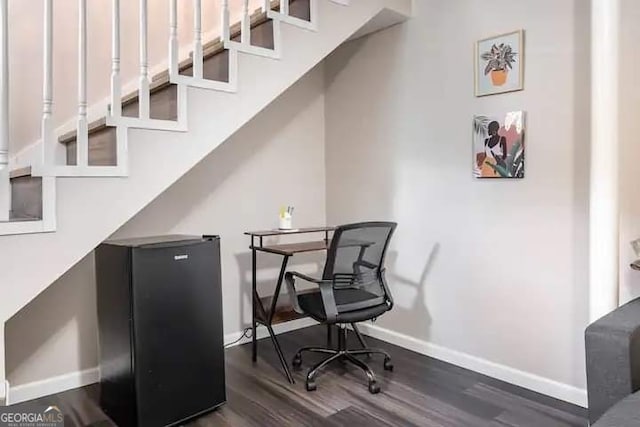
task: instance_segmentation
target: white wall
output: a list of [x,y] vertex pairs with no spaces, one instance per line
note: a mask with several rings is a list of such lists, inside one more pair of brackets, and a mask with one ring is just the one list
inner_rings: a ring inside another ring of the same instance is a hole
[[[391,286],[397,305],[393,311],[377,320],[380,326],[461,354],[517,370],[519,375],[582,393],[585,383],[582,329],[587,325],[587,267],[589,99],[589,11],[584,0],[553,0],[525,1],[501,0],[414,1],[415,17],[407,23],[346,45],[328,59],[326,66],[327,176],[327,216],[330,224],[367,219],[392,219],[400,223],[389,256]],[[478,181],[472,177],[472,115],[491,114],[526,109],[528,122],[526,178],[521,181],[495,180]],[[526,91],[483,98],[473,96],[473,49],[475,40],[518,29],[526,30]]]
[[[225,334],[236,333],[250,323],[250,262],[249,241],[243,231],[277,227],[278,210],[281,204],[295,205],[295,226],[324,224],[326,220],[325,209],[324,128],[324,77],[321,69],[315,69],[193,169],[117,232],[115,238],[176,233],[221,235]],[[90,254],[7,323],[7,376],[13,386],[97,366],[94,260]],[[276,257],[261,257],[261,288],[266,294],[271,288],[268,279],[275,279],[280,259]],[[292,259],[292,266],[311,272],[317,271],[317,255]]]
[[[10,153],[15,154],[21,149],[36,142],[40,136],[40,125],[42,106],[43,2],[11,0],[10,5],[10,30],[11,136]],[[54,121],[56,125],[61,125],[74,118],[77,111],[77,65],[78,23],[77,0],[54,0]],[[89,0],[88,5],[88,91],[89,107],[109,96],[111,64],[111,0]],[[124,83],[136,81],[139,71],[138,23],[139,19],[138,0],[121,1],[122,33],[122,79]],[[153,0],[149,3],[149,63],[153,66],[166,62],[168,56],[169,0]],[[183,55],[187,55],[193,39],[193,0],[179,0],[179,37]],[[220,32],[220,0],[203,1],[203,31],[218,36]],[[233,23],[241,16],[242,0],[229,0]],[[250,0],[251,11],[261,6],[261,0]]]
[[95,275],[93,266],[93,254],[90,254],[47,289],[6,323],[6,363],[8,379],[12,385],[21,385],[65,374],[95,367],[97,358],[95,284]]
[[[279,203],[295,203],[298,224],[336,223],[368,219],[396,219],[400,224],[389,259],[391,284],[397,304],[393,312],[379,319],[379,325],[446,348],[576,388],[584,388],[583,330],[587,321],[587,225],[589,113],[589,13],[583,0],[516,2],[509,0],[466,0],[448,1],[426,0],[415,3],[416,16],[411,22],[344,46],[327,62],[325,95],[322,91],[322,75],[317,70],[220,148],[118,232],[117,237],[162,233],[221,233],[224,243],[223,273],[225,305],[225,332],[239,331],[247,312],[248,256],[245,229],[273,227]],[[94,305],[89,257],[7,324],[8,377],[14,385],[95,365],[95,335],[85,331],[95,328],[95,313],[85,311],[80,302],[68,304],[56,316],[55,340],[37,332],[48,320],[33,308],[42,301],[61,301],[81,291],[84,304]],[[471,168],[471,117],[477,113],[496,113],[518,109],[527,110],[527,178],[518,182],[473,180]],[[476,39],[520,28],[527,30],[525,91],[479,99],[473,97],[473,43]],[[627,242],[640,234],[636,220],[640,207],[632,196],[637,179],[634,108],[640,96],[633,85],[624,85],[621,128],[623,132],[623,234],[621,238],[623,297],[640,294],[639,279],[626,271],[631,256]],[[634,81],[639,62],[635,55],[624,56],[623,82]],[[640,11],[632,0],[625,0],[625,29],[635,26]],[[622,40],[624,52],[633,52],[634,34],[625,30]],[[52,356],[64,348],[73,350],[77,358]],[[326,165],[323,154],[326,115]],[[291,185],[278,185],[294,175]],[[276,265],[267,264],[272,278]]]
[[634,0],[622,0],[622,31],[620,37],[620,74],[620,118],[619,122],[620,130],[620,209],[621,213],[620,230],[620,296],[621,304],[640,296],[640,273],[629,268],[629,263],[634,261],[638,258],[630,246],[631,241],[640,238],[640,191],[638,191],[638,182],[640,182],[640,168],[637,163],[640,156],[640,122],[638,118],[638,111],[640,104],[640,86],[638,82],[640,74],[640,53],[637,48],[637,42],[640,35],[638,24],[640,20],[640,3]]

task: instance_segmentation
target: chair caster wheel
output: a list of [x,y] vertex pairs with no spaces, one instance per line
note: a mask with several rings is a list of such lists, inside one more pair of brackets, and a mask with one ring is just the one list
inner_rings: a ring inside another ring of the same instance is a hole
[[389,358],[385,358],[384,363],[384,370],[389,371],[393,371],[394,367],[394,366]]
[[312,391],[316,391],[317,387],[315,381],[311,380],[312,381],[308,380],[306,382],[306,390],[310,392]]
[[378,384],[375,381],[371,381],[373,382],[370,382],[368,388],[370,393],[372,394],[376,394],[380,392],[380,388]]
[[296,354],[293,359],[292,362],[293,367],[298,368],[300,367],[302,363],[302,359],[300,354]]

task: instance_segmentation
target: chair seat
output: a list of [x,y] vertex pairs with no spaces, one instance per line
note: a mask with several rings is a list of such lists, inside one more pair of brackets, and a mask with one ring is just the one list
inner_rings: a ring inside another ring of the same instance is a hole
[[[389,306],[385,303],[357,310],[340,313],[334,323],[355,323],[375,318],[389,310]],[[304,312],[314,319],[320,322],[327,323],[327,320],[320,291],[311,293],[299,295],[299,304]],[[337,305],[341,305],[364,300],[378,298],[377,296],[369,292],[363,290],[362,289],[335,289],[334,293]]]

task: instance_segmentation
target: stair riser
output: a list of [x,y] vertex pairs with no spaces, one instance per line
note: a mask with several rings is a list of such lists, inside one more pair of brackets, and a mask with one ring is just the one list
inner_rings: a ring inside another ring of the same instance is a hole
[[[89,135],[89,166],[113,166],[117,165],[117,155],[116,149],[117,147],[116,128],[104,128]],[[67,165],[76,165],[76,154],[77,144],[75,140],[66,145],[66,151]]]
[[310,0],[297,0],[290,3],[289,11],[289,15],[296,18],[307,21],[311,21],[311,13]]
[[42,219],[42,212],[43,208],[42,203],[42,178],[29,176],[25,176],[11,179],[11,193],[12,197],[11,204],[11,220],[22,219]]
[[[207,59],[203,62],[203,77],[208,80],[223,82],[229,82],[229,53],[227,49]],[[189,76],[193,76],[193,68],[189,67],[180,72],[181,75]]]
[[[173,121],[177,120],[178,111],[177,110],[177,85],[170,85],[152,93],[150,97],[150,118],[157,120],[169,120]],[[122,114],[125,117],[139,117],[139,104],[137,99],[123,107]]]

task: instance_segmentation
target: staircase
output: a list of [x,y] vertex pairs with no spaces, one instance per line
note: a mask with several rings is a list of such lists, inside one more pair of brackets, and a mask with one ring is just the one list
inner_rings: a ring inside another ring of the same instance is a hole
[[[79,63],[80,73],[77,126],[70,132],[56,131],[52,122],[51,47],[45,45],[42,139],[26,153],[2,159],[8,145],[8,104],[5,100],[8,79],[5,72],[0,80],[0,261],[0,320],[2,324],[159,195],[345,41],[405,21],[410,14],[411,0],[291,0],[265,1],[262,8],[251,14],[245,0],[240,23],[231,25],[228,0],[221,0],[222,34],[214,40],[203,41],[201,22],[201,0],[193,0],[195,25],[193,48],[188,58],[178,58],[177,23],[177,0],[171,0],[170,15],[168,69],[152,77],[146,54],[147,0],[140,0],[140,82],[136,91],[123,95],[120,74],[120,1],[113,0],[112,70],[110,104],[103,116],[93,121],[89,120],[86,98],[86,39],[87,35],[86,0],[79,0]],[[0,402],[6,393],[4,364],[4,328],[0,328]],[[53,35],[52,0],[43,0],[45,5],[45,35]],[[0,17],[6,41],[7,0],[0,0]],[[6,66],[7,44],[0,44],[0,56]]]

